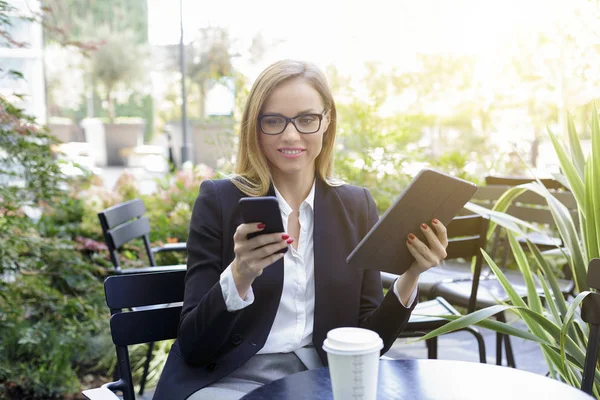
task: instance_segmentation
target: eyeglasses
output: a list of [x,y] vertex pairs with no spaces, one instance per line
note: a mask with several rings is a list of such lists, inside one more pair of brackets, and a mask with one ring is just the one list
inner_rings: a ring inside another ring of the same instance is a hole
[[269,135],[277,135],[283,133],[290,122],[293,124],[297,131],[303,134],[311,134],[315,133],[320,129],[322,120],[326,111],[325,109],[322,114],[303,114],[292,118],[288,118],[279,114],[268,114],[259,116],[259,124],[263,133]]

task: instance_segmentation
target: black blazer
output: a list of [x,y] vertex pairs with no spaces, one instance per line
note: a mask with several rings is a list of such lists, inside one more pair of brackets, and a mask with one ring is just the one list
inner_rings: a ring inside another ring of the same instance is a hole
[[[185,399],[196,391],[233,372],[259,351],[265,343],[277,311],[283,287],[283,258],[267,268],[252,284],[255,300],[249,307],[233,312],[227,311],[219,281],[221,274],[234,259],[233,236],[237,226],[243,223],[237,201],[245,195],[229,180],[204,181],[193,209],[187,243],[188,255],[184,302],[180,322],[178,339],[172,347],[153,399]],[[327,366],[327,356],[321,347],[328,331],[334,328],[347,326],[362,327],[376,331],[384,341],[383,354],[389,349],[409,317],[412,309],[404,308],[391,289],[384,299],[379,271],[354,269],[347,266],[345,259],[378,219],[375,203],[368,190],[350,185],[331,187],[317,178],[314,205],[314,263],[315,301],[313,343],[323,363]],[[403,246],[403,238],[389,238],[397,241]]]

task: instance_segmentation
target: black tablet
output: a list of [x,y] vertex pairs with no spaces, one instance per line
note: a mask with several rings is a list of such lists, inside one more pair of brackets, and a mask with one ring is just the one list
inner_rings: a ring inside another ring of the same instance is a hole
[[396,274],[403,274],[410,266],[414,260],[406,245],[407,237],[410,233],[414,233],[419,239],[427,243],[420,229],[421,223],[426,223],[431,227],[431,219],[436,218],[446,225],[457,215],[477,190],[477,186],[470,182],[430,169],[423,169],[409,184],[395,202],[372,228],[347,258],[348,265],[358,268],[367,269],[374,269]]

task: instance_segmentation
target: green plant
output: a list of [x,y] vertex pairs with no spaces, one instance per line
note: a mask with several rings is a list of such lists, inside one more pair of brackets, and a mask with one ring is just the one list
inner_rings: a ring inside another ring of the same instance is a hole
[[[68,198],[66,190],[72,182],[63,174],[53,148],[56,142],[30,115],[9,99],[0,94],[0,243],[0,363],[0,398],[17,399],[51,399],[62,398],[80,390],[83,377],[91,373],[99,356],[108,349],[91,346],[99,338],[108,337],[107,326],[104,322],[107,314],[103,299],[102,280],[107,270],[97,263],[95,255],[73,237],[81,210],[81,204]],[[6,1],[0,0],[0,36],[13,46],[25,46],[11,40],[9,35],[12,15],[16,12]],[[1,72],[19,79],[23,77],[18,71],[5,71],[0,68]],[[47,223],[52,214],[57,222],[54,226]],[[23,98],[21,94],[15,93],[14,98]]]
[[91,55],[91,67],[92,79],[100,84],[107,107],[107,112],[111,123],[116,118],[115,106],[115,95],[117,90],[122,86],[131,89],[131,85],[142,80],[144,71],[143,67],[144,51],[142,47],[135,42],[135,33],[130,30],[125,30],[117,33],[112,31],[106,26],[98,30],[97,34],[99,38],[106,42],[96,51]]
[[[485,213],[492,218],[491,231],[497,223],[506,228],[512,252],[525,280],[528,292],[527,301],[519,297],[501,271],[488,254],[482,250],[486,260],[510,297],[511,304],[496,305],[459,318],[447,317],[454,321],[422,338],[425,339],[456,330],[468,325],[474,324],[539,343],[548,366],[550,375],[576,387],[580,386],[589,329],[580,316],[580,308],[583,300],[589,293],[586,281],[587,269],[590,260],[600,256],[600,127],[597,110],[594,109],[591,122],[592,148],[589,155],[585,158],[571,116],[568,117],[568,146],[549,130],[549,134],[564,174],[560,179],[571,189],[578,204],[580,230],[566,208],[539,181],[510,189],[501,198],[492,212],[488,213],[472,206],[473,211]],[[570,301],[565,300],[558,286],[555,273],[542,253],[530,242],[526,243],[534,259],[530,262],[516,238],[517,233],[523,235],[530,226],[503,213],[517,196],[527,190],[535,191],[547,200],[565,247],[565,253],[576,287],[577,296]],[[491,316],[506,310],[513,312],[527,325],[527,330],[518,329],[506,323],[488,320]],[[596,398],[600,398],[600,369],[597,365],[593,392]],[[535,286],[536,280],[543,287],[543,295],[537,292]]]

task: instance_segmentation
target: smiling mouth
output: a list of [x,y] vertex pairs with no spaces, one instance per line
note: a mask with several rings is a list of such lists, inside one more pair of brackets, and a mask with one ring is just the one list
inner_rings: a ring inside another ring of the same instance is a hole
[[306,150],[297,149],[299,150],[287,150],[281,149],[277,151],[287,155],[297,155],[305,151]]

